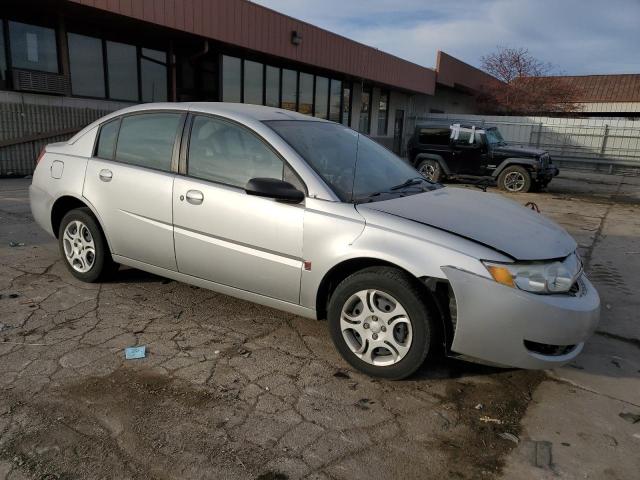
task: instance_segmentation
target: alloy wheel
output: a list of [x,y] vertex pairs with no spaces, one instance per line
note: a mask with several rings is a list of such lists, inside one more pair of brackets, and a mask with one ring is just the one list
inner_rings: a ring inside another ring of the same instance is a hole
[[344,340],[351,351],[359,358],[365,362],[377,366],[387,366],[396,364],[406,356],[410,349],[413,336],[412,323],[405,309],[395,298],[388,294],[378,290],[369,289],[360,291],[352,295],[345,303],[342,309],[340,319],[340,326]]
[[419,173],[429,180],[433,181],[435,177],[435,168],[432,164],[426,163],[419,169]]
[[518,192],[522,190],[525,186],[526,180],[523,174],[519,172],[515,171],[513,172],[509,172],[505,177],[504,181],[504,185],[507,190],[511,192]]
[[94,239],[88,227],[82,222],[78,220],[73,220],[66,226],[63,236],[63,243],[65,255],[67,260],[74,270],[81,273],[86,273],[93,267],[96,257]]

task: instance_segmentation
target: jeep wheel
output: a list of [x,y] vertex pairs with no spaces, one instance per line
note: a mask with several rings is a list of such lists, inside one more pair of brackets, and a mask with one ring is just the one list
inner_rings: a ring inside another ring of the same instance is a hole
[[520,166],[509,166],[502,171],[498,179],[498,185],[501,190],[503,190],[514,193],[525,193],[530,191],[532,183],[531,177],[528,171],[524,168]]
[[436,160],[428,159],[420,162],[417,169],[419,173],[430,181],[434,182],[438,182],[442,181],[444,177],[440,164]]
[[422,365],[429,351],[433,349],[435,335],[432,316],[416,279],[397,269],[386,267],[370,267],[354,273],[341,282],[331,296],[328,307],[329,328],[334,344],[345,360],[354,367],[368,375],[390,379],[401,379],[410,375]]

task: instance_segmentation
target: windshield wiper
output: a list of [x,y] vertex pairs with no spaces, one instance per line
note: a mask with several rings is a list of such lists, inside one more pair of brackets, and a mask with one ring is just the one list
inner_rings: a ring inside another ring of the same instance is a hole
[[398,185],[393,186],[388,190],[393,191],[399,190],[406,187],[416,185],[423,182],[429,182],[423,177],[413,177]]
[[[370,202],[372,198],[386,194],[402,194],[403,192],[398,191],[404,188],[413,187],[418,185],[423,182],[428,183],[432,183],[422,177],[414,177],[409,179],[401,184],[392,187],[387,190],[378,191],[367,195],[364,197],[362,197],[358,200],[367,200],[367,198]],[[421,189],[423,192],[427,190]]]

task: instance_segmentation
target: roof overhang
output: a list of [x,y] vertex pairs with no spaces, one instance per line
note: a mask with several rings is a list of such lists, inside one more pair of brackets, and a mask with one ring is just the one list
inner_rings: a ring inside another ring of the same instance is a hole
[[[312,25],[245,0],[202,0],[198,1],[166,0],[124,1],[102,0],[66,0],[74,3],[173,29],[194,34],[231,45],[336,72],[410,92],[433,95],[435,91],[436,75],[434,71]],[[297,36],[297,41],[293,41],[293,31]]]

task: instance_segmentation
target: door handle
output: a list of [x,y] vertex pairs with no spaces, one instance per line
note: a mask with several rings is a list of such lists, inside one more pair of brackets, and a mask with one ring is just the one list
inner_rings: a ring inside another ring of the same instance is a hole
[[194,205],[201,205],[204,199],[203,193],[201,191],[193,190],[189,190],[186,194],[186,198],[188,202]]
[[107,169],[102,169],[99,173],[99,179],[105,182],[109,182],[112,180],[113,176],[112,171],[111,171]]

